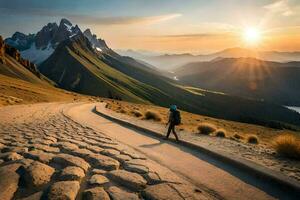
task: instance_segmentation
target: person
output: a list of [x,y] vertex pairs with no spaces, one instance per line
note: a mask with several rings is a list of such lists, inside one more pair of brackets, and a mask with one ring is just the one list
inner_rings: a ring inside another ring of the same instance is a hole
[[171,104],[169,112],[170,110],[170,112],[168,121],[166,125],[166,127],[169,123],[168,131],[166,136],[165,139],[168,139],[171,132],[172,130],[172,134],[173,133],[175,137],[177,142],[179,142],[179,139],[177,134],[175,130],[175,126],[180,124],[181,122],[180,113],[177,109],[177,106],[176,105],[172,105]]

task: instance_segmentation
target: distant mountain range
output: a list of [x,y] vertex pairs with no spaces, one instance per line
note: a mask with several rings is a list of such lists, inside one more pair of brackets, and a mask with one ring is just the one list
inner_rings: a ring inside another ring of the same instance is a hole
[[[88,29],[82,32],[78,26],[74,26],[66,19],[61,20],[59,27],[62,27],[62,33],[55,32],[42,45],[37,45],[37,34],[25,36],[31,38],[31,44],[28,46],[29,40],[22,46],[19,40],[5,39],[7,43],[12,44],[22,52],[27,51],[34,45],[39,49],[35,54],[38,59],[30,60],[37,63],[39,71],[54,82],[61,88],[81,93],[86,94],[130,101],[140,103],[150,103],[166,107],[172,104],[177,104],[180,109],[200,114],[221,118],[239,121],[243,121],[245,118],[268,122],[276,121],[300,126],[300,115],[282,106],[266,102],[259,100],[227,95],[216,92],[204,90],[197,88],[186,87],[171,79],[164,76],[163,73],[153,66],[127,56],[121,56],[113,50],[109,48],[104,40],[100,39]],[[47,51],[47,47],[51,47],[54,51],[45,59],[40,51]],[[65,36],[60,40],[54,39],[56,34]],[[49,28],[48,31],[53,30]],[[31,45],[29,49],[26,48]]]
[[252,49],[240,48],[229,48],[222,51],[210,54],[202,55],[193,55],[188,53],[182,54],[167,54],[155,55],[155,53],[143,52],[131,50],[127,50],[119,51],[122,55],[130,56],[134,58],[142,60],[146,62],[159,68],[159,69],[171,71],[186,64],[193,62],[209,61],[218,58],[245,58],[250,57],[268,61],[283,62],[300,61],[300,52],[288,52],[266,51],[257,51]]
[[289,105],[300,106],[300,62],[295,62],[282,63],[259,60],[254,58],[220,58],[207,62],[196,62],[185,65],[175,70],[174,75],[178,78],[181,83],[197,87],[224,92],[233,95],[253,98],[258,99],[262,99],[284,105]]

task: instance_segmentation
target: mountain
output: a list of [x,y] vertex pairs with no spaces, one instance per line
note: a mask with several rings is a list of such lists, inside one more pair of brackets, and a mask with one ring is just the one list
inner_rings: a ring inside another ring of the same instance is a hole
[[300,115],[281,106],[260,101],[226,95],[215,92],[207,91],[196,88],[188,88],[181,85],[174,81],[163,76],[161,72],[146,66],[132,58],[120,55],[108,47],[105,51],[98,51],[96,45],[91,43],[89,39],[83,34],[78,34],[60,43],[52,55],[39,66],[40,71],[62,88],[80,93],[111,98],[118,99],[140,103],[149,103],[167,107],[171,104],[177,104],[180,109],[192,112],[220,118],[241,121],[247,118],[254,118],[260,121],[277,121],[291,124],[300,125]]
[[25,59],[24,59],[20,56],[20,52],[15,48],[5,44],[1,36],[0,37],[0,74],[14,78],[20,79],[31,83],[45,85],[50,85],[51,81],[50,81],[40,73],[36,67],[36,65]]
[[59,43],[81,32],[81,31],[77,25],[73,26],[71,22],[66,19],[61,19],[59,26],[55,23],[49,23],[45,26],[38,32],[35,34],[30,34],[26,35],[23,33],[18,32],[14,33],[12,37],[5,39],[5,43],[13,47],[17,48],[20,52],[22,57],[29,60],[35,64],[39,64],[49,57],[53,53],[55,48],[57,47]]
[[200,62],[190,63],[175,70],[175,74],[181,83],[197,87],[224,92],[229,94],[234,95],[258,99],[263,99],[267,101],[274,102],[283,105],[287,105],[300,106],[300,62],[292,62],[284,63],[265,61],[253,58],[220,58],[207,62]]
[[288,52],[266,51],[261,51],[252,49],[242,48],[230,48],[211,54],[195,55],[187,53],[183,54],[172,54],[154,55],[156,56],[151,55],[147,55],[134,51],[121,52],[123,53],[144,61],[159,68],[159,69],[171,71],[186,64],[194,62],[200,62],[213,60],[213,59],[222,57],[223,58],[242,58],[242,57],[246,58],[250,57],[268,61],[283,62],[300,61],[300,52]]

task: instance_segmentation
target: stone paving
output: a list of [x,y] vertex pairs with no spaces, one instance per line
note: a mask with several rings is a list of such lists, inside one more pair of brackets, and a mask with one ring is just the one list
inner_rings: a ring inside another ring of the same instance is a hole
[[0,115],[0,200],[14,199],[33,200],[41,199],[62,200],[85,199],[89,200],[98,199],[111,199],[115,200],[126,199],[215,199],[204,191],[181,178],[168,169],[147,158],[130,148],[102,133],[96,132],[92,129],[83,126],[69,119],[62,114],[60,109],[63,105],[45,104],[38,107],[15,106],[11,108],[0,108]]

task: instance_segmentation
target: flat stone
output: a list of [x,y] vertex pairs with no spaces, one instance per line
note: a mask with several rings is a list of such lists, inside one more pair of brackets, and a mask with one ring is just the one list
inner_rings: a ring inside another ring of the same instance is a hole
[[177,191],[171,187],[166,183],[161,183],[161,184],[149,186],[143,191],[142,190],[142,195],[145,199],[154,200],[182,200],[183,198],[179,195]]
[[86,147],[86,148],[91,151],[95,153],[101,153],[104,149],[100,147],[96,146],[90,146],[92,145]]
[[94,174],[106,174],[107,172],[107,171],[100,169],[93,169],[92,172]]
[[109,182],[109,181],[105,176],[97,174],[94,175],[90,178],[89,183],[92,185],[101,185]]
[[97,168],[102,168],[106,170],[115,170],[119,168],[120,164],[117,160],[114,159],[107,156],[102,155],[98,154],[91,154],[90,156],[89,154],[89,159],[92,164]]
[[21,177],[23,177],[27,187],[41,188],[42,187],[50,182],[51,178],[51,177],[55,171],[55,169],[47,165],[37,161],[33,161],[28,167],[20,167],[24,169],[24,175]]
[[60,178],[60,180],[67,181],[75,180],[80,181],[85,175],[85,174],[82,168],[73,166],[69,166],[69,167],[64,168],[62,171]]
[[139,198],[137,194],[128,192],[121,189],[115,186],[111,186],[113,187],[109,187],[108,192],[110,195],[112,199],[113,200],[139,200]]
[[0,153],[0,159],[3,159],[5,161],[13,161],[21,159],[24,159],[22,158],[24,157],[19,154],[15,152],[9,152],[5,153]]
[[54,153],[59,153],[60,151],[60,149],[56,147],[52,147],[47,145],[39,144],[35,144],[31,146],[34,147],[36,149],[42,150],[47,152]]
[[77,181],[61,181],[53,184],[50,188],[48,195],[48,200],[75,200],[75,199],[80,188],[79,182]]
[[26,147],[18,146],[16,147],[6,147],[2,149],[3,154],[5,152],[12,152],[21,153],[28,152],[28,148]]
[[78,146],[72,143],[68,142],[59,142],[54,145],[58,147],[59,147],[67,151],[73,151],[79,148]]
[[119,151],[112,149],[106,149],[102,151],[101,154],[112,157],[115,156],[119,155],[121,153]]
[[40,200],[42,198],[43,192],[41,191],[39,192],[37,192],[27,197],[20,199],[21,200]]
[[51,153],[47,153],[43,151],[39,150],[32,150],[34,151],[30,151],[26,153],[24,153],[24,156],[31,159],[36,160],[37,160],[43,163],[48,164],[54,156],[55,155]]
[[94,153],[89,150],[85,149],[76,149],[71,152],[71,153],[76,156],[78,156],[84,158],[91,154],[92,154]]
[[113,170],[115,171],[111,171],[107,174],[110,179],[134,191],[138,191],[143,189],[145,188],[147,183],[145,179],[140,175],[136,173],[129,172],[124,170]]
[[0,192],[1,200],[9,200],[13,198],[14,194],[17,190],[18,188],[19,178],[20,178],[19,174],[14,171],[13,168],[8,167],[6,168],[2,168],[4,167],[0,168]]
[[70,166],[77,166],[81,168],[86,172],[90,166],[84,159],[70,155],[66,154],[58,154],[53,158],[51,162],[57,163],[65,167]]
[[134,152],[126,151],[128,150],[125,150],[121,151],[122,154],[127,155],[134,159],[139,159],[146,160],[146,158],[145,157]]
[[148,167],[142,166],[143,165],[139,165],[127,164],[129,165],[124,165],[124,169],[129,170],[127,171],[135,172],[141,174],[145,174],[149,172],[149,171]]
[[109,196],[102,187],[95,187],[91,189],[89,189],[84,191],[83,195],[83,199],[86,200],[110,200],[110,197]]
[[122,154],[116,156],[114,156],[114,159],[118,160],[119,162],[124,163],[131,160],[132,158],[130,156]]

